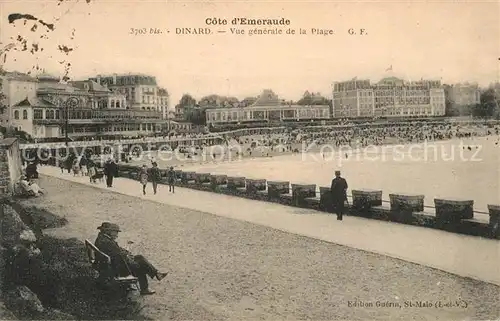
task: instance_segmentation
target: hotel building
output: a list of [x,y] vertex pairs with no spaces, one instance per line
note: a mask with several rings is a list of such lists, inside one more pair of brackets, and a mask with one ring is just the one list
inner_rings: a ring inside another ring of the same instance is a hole
[[279,123],[293,121],[304,121],[325,120],[330,118],[330,109],[328,105],[317,105],[309,106],[286,104],[282,101],[270,90],[264,90],[258,99],[251,105],[246,107],[220,108],[206,109],[206,119],[207,125],[220,125],[233,124],[256,123]]
[[409,82],[393,77],[383,79],[375,84],[371,84],[369,80],[360,80],[354,79],[350,81],[339,82],[333,83],[333,118],[381,117],[419,117],[442,116],[445,114],[445,93],[440,81],[426,80]]
[[467,109],[471,108],[470,107],[480,103],[481,90],[477,84],[471,84],[467,83],[463,84],[460,83],[445,87],[445,93],[447,97],[451,104],[451,108],[458,110],[461,114],[468,113]]
[[26,132],[38,140],[65,137],[66,122],[68,129],[68,136],[73,139],[84,138],[88,139],[105,138],[135,137],[142,135],[151,135],[162,132],[162,126],[166,121],[162,119],[162,113],[157,110],[133,109],[128,105],[127,96],[117,91],[110,90],[105,84],[101,85],[91,80],[77,81],[66,83],[61,83],[59,78],[44,73],[35,78],[26,75],[12,74],[4,79],[10,94],[8,98],[10,116],[8,121],[10,125]]
[[106,86],[113,91],[123,94],[126,98],[128,109],[139,110],[154,111],[160,113],[162,119],[167,119],[167,113],[169,102],[169,95],[166,89],[159,87],[154,76],[139,74],[128,74],[122,75],[115,74],[111,75],[105,76],[100,75],[88,79],[100,85]]

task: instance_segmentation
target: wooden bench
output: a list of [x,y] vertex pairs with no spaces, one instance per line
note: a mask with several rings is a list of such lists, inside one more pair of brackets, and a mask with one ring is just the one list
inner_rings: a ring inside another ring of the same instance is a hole
[[127,264],[125,264],[129,272],[129,276],[117,276],[115,272],[112,268],[111,262],[111,258],[106,254],[99,250],[93,243],[88,240],[85,240],[85,246],[87,254],[89,261],[94,269],[99,273],[99,280],[105,283],[112,283],[116,284],[129,286],[130,290],[139,290],[138,278],[133,276]]

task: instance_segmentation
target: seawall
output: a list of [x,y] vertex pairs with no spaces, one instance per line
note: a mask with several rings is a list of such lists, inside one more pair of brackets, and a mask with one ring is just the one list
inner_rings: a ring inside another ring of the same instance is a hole
[[[496,239],[500,239],[500,204],[488,204],[488,213],[474,211],[474,200],[469,199],[441,198],[434,199],[434,207],[424,206],[424,195],[394,193],[389,195],[389,201],[383,200],[383,191],[363,188],[351,190],[346,214],[354,216],[438,229],[450,232]],[[269,181],[265,179],[248,179],[244,177],[233,177],[225,175],[215,175],[205,172],[199,172],[176,170],[175,186],[229,195],[255,200],[278,203],[284,205],[317,210],[330,213],[334,212],[331,199],[329,186],[318,186],[314,184],[297,184],[287,181]],[[133,179],[137,179],[140,166],[119,165],[119,176]],[[161,184],[167,184],[167,170],[160,170],[162,174]]]

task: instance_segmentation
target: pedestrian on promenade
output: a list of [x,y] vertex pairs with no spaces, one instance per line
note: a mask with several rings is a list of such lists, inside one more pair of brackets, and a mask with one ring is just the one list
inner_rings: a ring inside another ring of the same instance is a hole
[[80,168],[79,164],[78,159],[74,159],[72,167],[73,173],[74,176],[78,176],[80,172]]
[[82,175],[83,176],[87,176],[88,174],[88,166],[87,168],[88,161],[85,155],[82,155],[82,156],[79,163]]
[[158,165],[156,162],[152,162],[152,167],[150,170],[150,175],[154,193],[156,196],[157,190],[157,186],[158,184],[161,180],[161,173],[159,169],[158,170]]
[[347,192],[348,185],[345,179],[341,177],[341,171],[335,171],[335,175],[336,177],[332,180],[331,187],[332,200],[335,211],[337,215],[337,220],[342,220],[345,209],[344,203],[347,199],[347,195],[346,190]]
[[143,189],[143,195],[146,195],[146,188],[148,181],[149,178],[147,166],[145,165],[144,164],[139,173],[139,181],[141,182]]
[[61,171],[62,175],[64,172],[65,166],[66,166],[64,161],[60,159],[58,161],[59,163],[59,167]]
[[167,177],[169,188],[169,192],[175,193],[175,183],[176,175],[174,170],[173,167],[170,167],[167,173]]
[[95,162],[92,159],[88,159],[87,163],[88,173],[89,179],[91,183],[95,183],[96,181],[96,177],[95,177],[97,173],[96,166]]
[[160,272],[142,255],[133,255],[127,250],[120,247],[116,241],[120,229],[118,225],[108,222],[103,222],[97,229],[100,231],[94,244],[100,250],[110,257],[113,270],[120,276],[128,276],[131,272],[133,276],[137,277],[139,281],[141,295],[148,295],[153,294],[156,292],[149,289],[147,275],[152,279],[155,278],[160,281],[168,274]]
[[113,159],[109,159],[104,166],[104,174],[106,177],[106,181],[107,187],[112,187],[113,183],[113,179],[115,175],[116,176],[118,168]]

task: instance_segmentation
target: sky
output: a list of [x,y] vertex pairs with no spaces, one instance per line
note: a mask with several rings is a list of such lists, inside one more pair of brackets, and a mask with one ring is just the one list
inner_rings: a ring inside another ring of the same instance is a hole
[[[70,62],[69,76],[73,79],[81,79],[98,74],[144,73],[156,76],[159,85],[167,89],[171,96],[171,106],[175,105],[185,92],[198,99],[209,94],[235,96],[242,99],[248,96],[256,96],[264,89],[271,89],[283,99],[296,100],[307,90],[331,96],[331,83],[356,78],[377,81],[386,76],[397,76],[408,80],[439,79],[446,83],[469,81],[485,86],[500,79],[500,1],[438,1],[434,2],[370,1],[357,2],[337,1],[306,2],[288,1],[217,1],[55,0],[0,0],[0,49],[19,35],[45,49],[36,53],[9,51],[3,69],[27,72],[37,65],[57,76],[64,75],[64,64]],[[257,18],[284,18],[290,20],[289,26],[258,26],[262,29],[294,29],[296,34],[248,36],[248,31],[256,27],[231,25],[231,20],[236,17]],[[54,31],[49,32],[40,24],[35,32],[30,31],[35,21],[9,23],[7,17],[12,13],[27,13],[55,26]],[[176,28],[204,28],[211,27],[212,35],[176,35]],[[226,18],[228,25],[208,26],[205,22],[206,18]],[[312,35],[311,28],[334,30],[334,35]],[[365,29],[366,35],[348,35],[348,28]],[[246,29],[246,35],[232,35],[230,28]],[[131,29],[147,28],[147,34],[131,35]],[[57,49],[59,44],[75,49],[67,54]],[[163,34],[149,34],[151,28],[158,28]],[[305,29],[307,34],[299,35],[299,29]],[[48,39],[40,38],[44,33]]]

